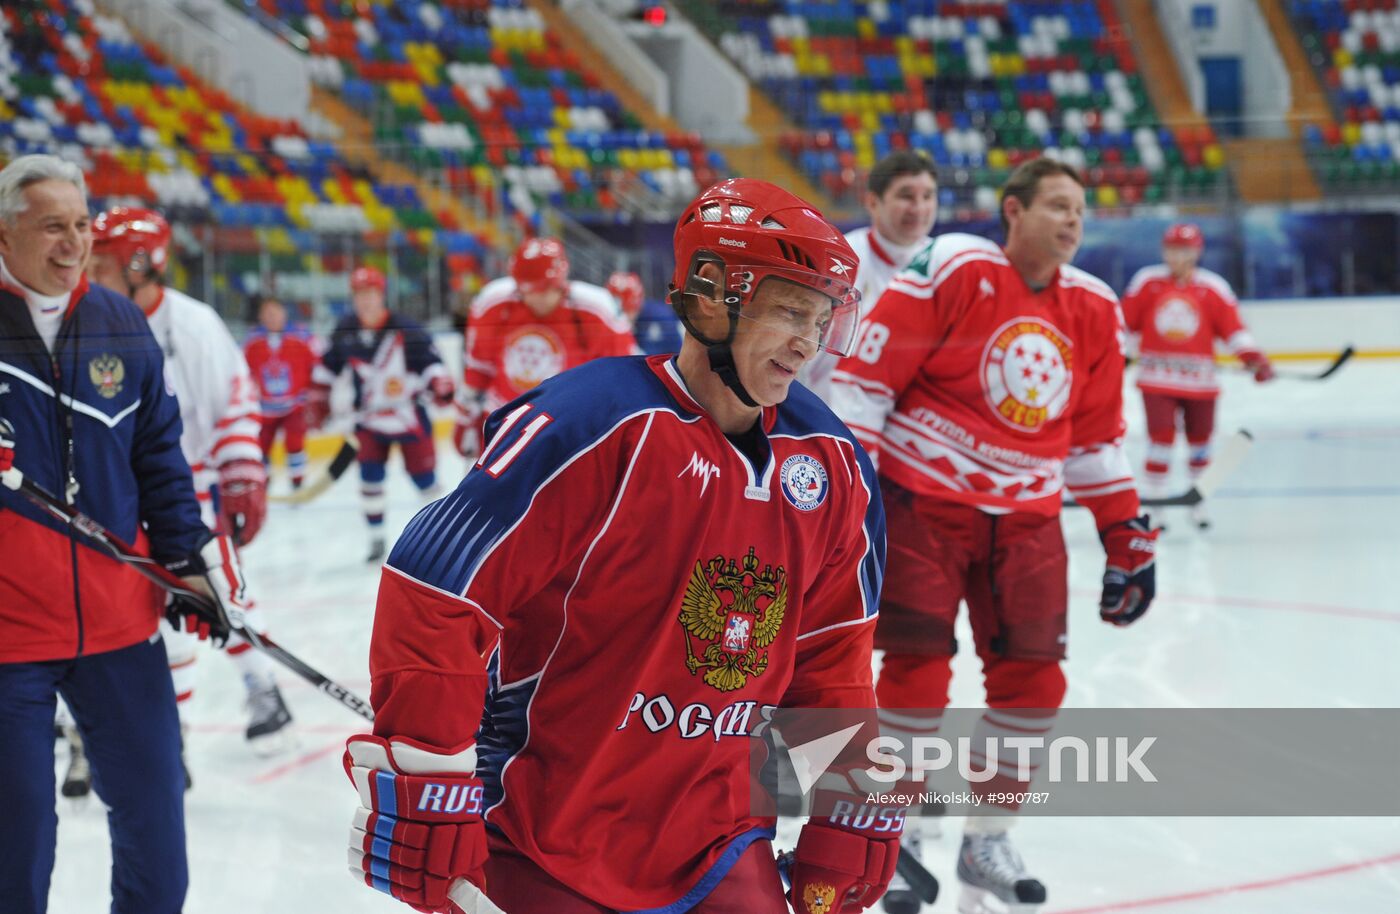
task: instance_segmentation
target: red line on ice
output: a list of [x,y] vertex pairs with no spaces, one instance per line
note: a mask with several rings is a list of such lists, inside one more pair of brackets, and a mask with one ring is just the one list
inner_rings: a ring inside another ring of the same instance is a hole
[[253,783],[266,783],[277,779],[293,771],[311,764],[332,753],[343,751],[345,743],[342,739],[307,753],[262,773],[251,779]]
[[1119,902],[1088,907],[1060,910],[1052,914],[1105,914],[1111,912],[1134,910],[1219,897],[1239,893],[1272,889],[1281,886],[1346,874],[1355,871],[1392,865],[1400,862],[1400,852],[1346,864],[1228,886],[1222,886],[1180,894]]
[[[1269,600],[1244,597],[1214,597],[1171,595],[1159,596],[1156,601],[1161,604],[1175,604],[1198,605],[1286,611],[1391,622],[1400,622],[1400,613],[1388,611],[1325,604]],[[1076,596],[1098,596],[1097,591],[1075,590]]]

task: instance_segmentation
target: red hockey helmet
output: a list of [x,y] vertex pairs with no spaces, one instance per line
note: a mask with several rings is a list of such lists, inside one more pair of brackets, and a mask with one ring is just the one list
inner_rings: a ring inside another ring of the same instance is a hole
[[523,242],[513,254],[510,263],[510,274],[519,289],[524,292],[544,291],[551,289],[567,290],[569,280],[569,264],[563,244],[555,238],[531,238]]
[[383,292],[387,287],[386,277],[383,272],[374,267],[362,266],[354,270],[351,274],[349,282],[351,291],[355,292],[364,289],[377,289]]
[[738,178],[722,182],[702,192],[683,212],[674,235],[675,272],[673,276],[671,301],[692,334],[697,336],[683,312],[680,293],[708,294],[697,272],[704,262],[719,264],[724,273],[724,295],[732,316],[743,316],[743,310],[765,279],[778,278],[816,290],[831,299],[833,308],[830,319],[811,329],[809,341],[837,355],[848,355],[853,347],[858,318],[859,292],[854,288],[859,260],[842,234],[807,202],[774,184],[756,179]]
[[1199,248],[1203,248],[1204,244],[1203,234],[1199,226],[1193,223],[1177,223],[1168,227],[1164,233],[1162,241],[1163,246],[1175,246]]
[[618,301],[624,314],[630,319],[635,320],[642,306],[644,295],[644,288],[640,277],[635,272],[616,271],[609,276],[605,287]]
[[172,234],[168,222],[156,211],[144,208],[116,206],[98,215],[91,224],[94,254],[116,256],[126,270],[147,270],[162,274],[167,266]]

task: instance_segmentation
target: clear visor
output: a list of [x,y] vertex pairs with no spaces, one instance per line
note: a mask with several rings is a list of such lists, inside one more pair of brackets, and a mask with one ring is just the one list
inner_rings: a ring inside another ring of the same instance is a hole
[[853,350],[858,321],[860,294],[847,279],[823,276],[808,270],[775,268],[768,266],[734,265],[726,268],[726,302],[743,318],[770,327],[779,329],[838,356],[848,356]]

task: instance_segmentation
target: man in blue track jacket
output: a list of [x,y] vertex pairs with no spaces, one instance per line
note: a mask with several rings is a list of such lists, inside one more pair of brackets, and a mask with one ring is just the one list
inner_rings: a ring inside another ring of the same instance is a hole
[[[0,908],[18,914],[45,912],[56,843],[53,723],[57,696],[63,695],[87,744],[97,792],[108,808],[113,847],[113,914],[179,914],[187,886],[179,732],[173,691],[157,626],[166,598],[153,585],[9,488],[0,487],[0,805],[8,820],[0,836]],[[188,465],[180,452],[180,411],[164,380],[163,356],[139,308],[119,294],[88,286],[83,275],[91,244],[85,184],[80,169],[53,156],[21,156],[0,171],[0,440],[0,471],[9,465],[215,598],[217,615],[180,600],[164,610],[190,627],[224,638],[239,608],[242,577],[231,550],[202,525]]]

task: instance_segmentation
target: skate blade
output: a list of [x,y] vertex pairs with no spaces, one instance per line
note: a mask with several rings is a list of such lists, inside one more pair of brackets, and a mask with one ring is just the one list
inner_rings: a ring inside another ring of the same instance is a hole
[[962,883],[958,903],[958,914],[1037,914],[1042,905],[1038,903],[1030,904],[1004,901],[988,890]]
[[301,744],[291,722],[272,733],[248,740],[248,745],[259,758],[269,758],[288,753],[297,748]]

